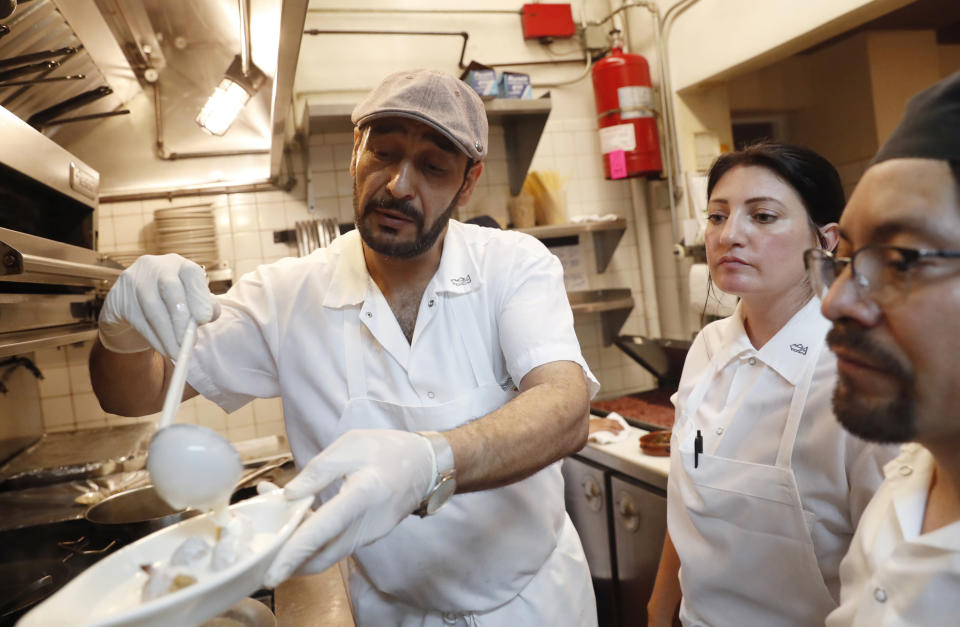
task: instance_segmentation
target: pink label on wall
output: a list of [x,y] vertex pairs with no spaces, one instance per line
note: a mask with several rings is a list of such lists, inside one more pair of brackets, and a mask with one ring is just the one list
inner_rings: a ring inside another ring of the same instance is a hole
[[627,170],[625,156],[625,151],[621,150],[616,150],[607,154],[611,178],[612,179],[621,179],[627,177]]

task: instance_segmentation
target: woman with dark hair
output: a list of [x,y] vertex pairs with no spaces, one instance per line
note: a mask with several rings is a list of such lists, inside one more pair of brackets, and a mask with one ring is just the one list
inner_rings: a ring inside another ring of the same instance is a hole
[[882,466],[896,451],[867,443],[847,434],[835,420],[830,403],[836,375],[836,359],[824,346],[828,325],[807,281],[801,254],[810,247],[834,248],[838,240],[838,220],[845,202],[841,181],[834,167],[817,153],[799,146],[765,143],[721,156],[710,170],[705,241],[711,280],[718,288],[741,298],[734,315],[704,327],[690,348],[674,403],[676,407],[668,485],[668,531],[649,609],[649,625],[670,625],[677,610],[684,625],[741,626],[818,625],[839,601],[838,567],[864,507],[882,480]]

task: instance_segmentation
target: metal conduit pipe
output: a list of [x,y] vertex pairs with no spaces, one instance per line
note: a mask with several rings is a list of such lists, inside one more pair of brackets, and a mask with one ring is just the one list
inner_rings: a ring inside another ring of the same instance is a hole
[[305,29],[302,34],[315,36],[318,35],[393,35],[416,36],[457,36],[463,39],[458,64],[461,69],[465,69],[464,58],[469,35],[466,31],[418,31],[400,30],[396,31],[386,30],[369,30],[347,29],[328,30],[326,29]]
[[[670,74],[666,71],[669,67],[667,37],[674,21],[679,15],[698,2],[700,0],[682,0],[669,8],[664,17],[662,23],[660,35],[661,47],[661,63],[664,70],[664,75],[669,92],[671,105],[669,114],[672,131],[676,138],[676,124],[672,102],[673,91],[670,81]],[[679,218],[676,214],[675,200],[679,200],[679,196],[675,199],[671,193],[671,212],[674,222],[674,239],[678,242],[680,229],[677,222]],[[681,168],[680,161],[679,149],[674,145],[673,158],[677,168]]]
[[249,193],[261,191],[274,191],[278,189],[288,191],[292,186],[279,185],[271,179],[263,179],[256,181],[228,185],[216,184],[202,184],[193,186],[179,187],[175,189],[155,190],[140,192],[105,194],[100,197],[99,203],[110,203],[162,199],[171,200],[175,198],[241,193]]
[[311,13],[341,13],[364,14],[466,14],[496,14],[519,15],[523,12],[519,10],[477,9],[401,9],[353,8],[311,8],[306,12]]
[[251,45],[250,24],[250,0],[239,0],[239,8],[241,32],[241,70],[244,77],[249,76],[252,54]]
[[639,258],[641,289],[643,296],[643,307],[647,337],[661,338],[662,328],[660,323],[659,304],[659,298],[657,294],[655,272],[655,265],[653,255],[653,240],[650,227],[649,207],[652,202],[649,185],[645,180],[633,178],[630,181],[633,204],[635,237]]
[[[650,337],[662,337],[662,330],[653,254],[653,239],[650,226],[650,207],[654,201],[651,187],[647,181],[636,178],[630,179],[631,205],[634,227],[634,234],[638,253],[640,288],[644,318],[644,334]],[[658,66],[658,72],[661,76],[658,94],[660,101],[661,136],[663,144],[664,168],[670,193],[674,186],[674,169],[670,158],[673,139],[666,115],[668,91],[663,82],[662,72]],[[597,25],[612,20],[627,8],[637,7],[646,8],[650,13],[653,21],[655,42],[658,61],[661,57],[659,43],[659,11],[657,7],[648,2],[627,2],[604,18],[590,24]],[[619,19],[619,27],[623,32],[625,41],[630,43],[629,24],[626,19]]]
[[265,149],[250,150],[204,151],[173,153],[167,153],[164,142],[164,130],[162,116],[160,85],[159,81],[152,83],[154,98],[156,139],[155,145],[157,157],[162,160],[169,161],[196,158],[211,158],[265,154],[269,154],[269,150]]
[[533,61],[500,62],[494,63],[483,63],[489,67],[502,67],[536,65],[547,65],[567,63],[584,63],[584,57],[577,57],[579,58],[563,59],[556,59]]
[[[662,337],[662,329],[653,253],[653,241],[650,222],[650,208],[654,202],[651,185],[645,180],[631,177],[630,184],[635,239],[638,253],[640,287],[644,317],[644,332],[646,336],[655,338]],[[657,90],[660,101],[661,133],[664,149],[664,163],[669,190],[673,185],[673,168],[669,157],[672,138],[664,116],[666,91],[661,80],[661,89]],[[648,3],[641,3],[650,11],[654,24],[654,35],[657,39],[657,55],[659,60],[659,36],[658,23],[659,13],[656,6],[650,7]],[[621,18],[619,26],[624,33],[624,41],[631,41],[628,21]],[[612,19],[628,6],[624,5],[604,19]],[[632,6],[639,3],[627,3]]]
[[[464,62],[466,48],[469,38],[469,33],[465,31],[408,31],[345,29],[307,29],[302,32],[306,35],[387,35],[412,36],[457,36],[463,39],[458,64],[459,69],[464,69],[468,66]],[[584,63],[583,57],[573,59],[537,60],[485,63],[488,67],[500,67],[530,65],[547,65],[569,63]],[[553,86],[555,84],[536,84],[537,87]],[[583,76],[571,81],[581,80]],[[567,83],[555,83],[561,85]]]
[[[668,37],[673,23],[678,16],[695,4],[699,0],[681,0],[666,11],[660,31],[661,53],[661,66],[664,70],[670,103],[670,124],[675,137],[677,136],[676,123],[673,106],[673,91],[669,72]],[[678,199],[671,190],[670,197],[671,214],[674,240],[677,243],[680,239],[680,217],[677,212],[676,203]],[[684,298],[680,296],[679,303],[682,311],[681,318],[685,332],[695,331],[698,324],[689,319],[689,310],[683,311]],[[678,276],[682,281],[685,274],[683,270],[683,260],[675,258],[675,265]],[[678,171],[682,170],[680,161],[679,148],[674,146],[673,159]],[[692,203],[687,201],[686,217],[692,217]]]

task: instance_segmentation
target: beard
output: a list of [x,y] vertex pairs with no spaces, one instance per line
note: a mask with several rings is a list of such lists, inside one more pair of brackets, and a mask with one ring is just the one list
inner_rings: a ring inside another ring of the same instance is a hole
[[840,373],[833,397],[833,409],[838,420],[847,431],[865,440],[884,443],[900,443],[913,440],[916,434],[916,422],[917,412],[915,386],[915,377],[911,371],[887,351],[871,343],[862,327],[849,320],[836,321],[827,336],[828,346],[845,348],[871,365],[889,374],[892,382],[891,394],[884,398],[871,398],[855,389],[855,383]]
[[[374,251],[388,257],[407,259],[418,256],[431,248],[445,229],[461,195],[463,184],[457,191],[454,197],[443,212],[430,226],[426,227],[423,213],[407,201],[390,197],[370,199],[359,211],[359,192],[356,180],[354,180],[353,195],[356,219],[355,224],[365,244]],[[397,230],[387,227],[379,227],[372,225],[370,219],[377,209],[388,209],[401,214],[413,221],[416,228],[416,234],[412,240],[405,241],[397,239]]]

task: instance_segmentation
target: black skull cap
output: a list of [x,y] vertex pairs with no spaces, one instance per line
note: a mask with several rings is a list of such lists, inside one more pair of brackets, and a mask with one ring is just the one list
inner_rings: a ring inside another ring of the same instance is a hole
[[911,98],[899,123],[873,159],[870,165],[891,159],[906,158],[923,158],[950,161],[960,161],[960,70],[917,94]]

